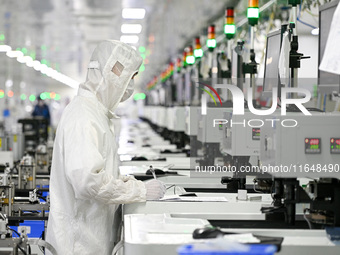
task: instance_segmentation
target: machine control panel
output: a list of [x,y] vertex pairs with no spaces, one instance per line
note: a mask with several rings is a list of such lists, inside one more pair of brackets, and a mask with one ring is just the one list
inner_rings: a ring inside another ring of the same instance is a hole
[[252,128],[252,140],[260,140],[260,128]]
[[331,138],[330,141],[330,153],[333,154],[340,154],[340,138]]
[[321,154],[321,138],[305,138],[305,154]]

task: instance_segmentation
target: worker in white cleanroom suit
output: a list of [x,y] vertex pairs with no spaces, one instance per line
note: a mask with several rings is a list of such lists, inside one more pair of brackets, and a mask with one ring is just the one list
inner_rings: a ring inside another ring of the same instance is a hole
[[54,145],[50,184],[50,191],[51,205],[48,223],[46,241],[52,245],[59,255],[71,254],[75,255],[96,254],[104,255],[111,254],[113,247],[114,232],[113,225],[115,212],[120,204],[140,202],[150,199],[158,199],[164,196],[165,190],[164,183],[154,180],[145,183],[130,177],[119,176],[117,146],[114,135],[114,129],[110,119],[115,118],[114,111],[120,102],[126,100],[133,92],[132,80],[137,73],[142,62],[142,58],[133,48],[119,41],[104,41],[97,46],[93,53],[89,67],[86,82],[80,85],[78,94],[65,109],[59,124]]

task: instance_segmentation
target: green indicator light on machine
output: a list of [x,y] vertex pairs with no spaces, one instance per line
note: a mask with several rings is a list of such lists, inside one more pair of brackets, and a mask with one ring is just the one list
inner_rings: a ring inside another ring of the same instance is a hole
[[41,99],[44,100],[47,98],[46,93],[41,93],[40,96]]
[[333,149],[334,147],[332,144],[331,148]]
[[201,49],[195,49],[194,52],[194,56],[197,58],[199,58],[203,56],[203,50]]
[[21,100],[23,100],[23,101],[27,99],[25,98],[27,98],[25,94],[21,94]]
[[139,70],[141,72],[142,72],[146,69],[145,68],[144,64],[142,64]]
[[214,39],[208,39],[206,43],[207,47],[210,48],[215,48],[216,46],[216,40]]
[[145,47],[141,46],[139,48],[139,52],[142,53],[144,53],[146,51]]
[[235,34],[236,30],[236,26],[233,24],[226,24],[224,27],[224,33],[227,34]]
[[4,34],[0,34],[0,41],[4,41],[5,39],[5,35]]
[[249,18],[253,18],[258,19],[259,17],[259,8],[248,8],[247,11],[247,17]]
[[195,57],[193,56],[187,56],[186,61],[187,64],[191,65],[195,63]]
[[36,53],[35,52],[31,52],[30,55],[33,60],[35,60],[36,56]]
[[26,55],[27,53],[27,48],[23,48],[21,49],[22,53]]
[[30,95],[29,100],[32,102],[36,100],[36,97],[34,95]]

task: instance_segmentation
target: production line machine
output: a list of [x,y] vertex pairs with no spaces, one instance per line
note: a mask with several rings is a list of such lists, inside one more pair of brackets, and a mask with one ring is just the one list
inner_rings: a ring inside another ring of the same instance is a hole
[[[247,192],[213,194],[199,193],[191,201],[180,198],[183,191],[169,188],[166,198],[162,201],[149,201],[144,204],[124,205],[123,212],[128,230],[125,234],[126,254],[135,254],[161,250],[165,247],[169,248],[169,254],[174,254],[174,247],[194,240],[184,233],[192,232],[199,225],[203,227],[211,225],[229,228],[224,231],[242,233],[246,232],[284,238],[280,254],[322,254],[339,254],[339,248],[334,241],[339,240],[339,192],[340,134],[339,136],[340,117],[339,113],[320,113],[315,109],[307,109],[313,116],[306,116],[294,107],[288,106],[286,115],[281,115],[281,109],[277,109],[269,116],[259,116],[246,108],[243,116],[235,114],[230,106],[215,108],[208,105],[206,116],[201,114],[201,106],[188,106],[186,116],[188,122],[186,126],[186,134],[191,137],[196,135],[198,141],[202,142],[205,160],[198,163],[202,166],[207,165],[213,166],[220,163],[224,166],[235,166],[237,170],[246,167],[253,170],[242,175],[239,170],[226,178],[239,182],[238,190],[248,189],[244,177],[251,176],[256,179],[253,189],[260,194],[247,194]],[[279,54],[283,33],[289,29],[291,49],[289,57],[292,76],[290,86],[297,87],[297,69],[303,56],[298,50],[298,37],[294,31],[295,25],[290,25],[268,35],[266,59],[271,59],[270,63],[266,63],[264,94],[277,87],[278,97],[281,98],[281,83],[276,69],[273,75],[273,67],[278,66],[279,55],[275,56],[269,54]],[[150,229],[143,228],[145,235],[133,235],[131,222],[142,222],[137,218],[149,217]],[[154,227],[157,221],[152,220],[152,213],[157,213],[156,220],[165,217],[164,222],[169,223],[169,227],[160,230]],[[174,177],[159,177],[168,184],[177,183],[180,188],[182,182]],[[177,218],[186,218],[181,220],[192,226],[187,229],[179,229]],[[178,241],[173,234],[175,228],[184,241]],[[222,177],[215,175],[216,182],[220,181]],[[207,144],[215,144],[215,148],[208,148]],[[228,202],[222,201],[221,197],[225,198]],[[198,218],[203,221],[191,221]],[[253,74],[249,70],[244,72]],[[235,57],[239,59],[239,53]],[[193,110],[197,115],[192,114]]]

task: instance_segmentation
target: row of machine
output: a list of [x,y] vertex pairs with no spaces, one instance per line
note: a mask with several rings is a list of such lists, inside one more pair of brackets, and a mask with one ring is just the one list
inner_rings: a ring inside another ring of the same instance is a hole
[[50,204],[49,199],[49,177],[52,158],[53,146],[53,142],[52,138],[48,136],[48,130],[47,121],[41,118],[32,118],[30,119],[21,119],[17,122],[21,129],[14,132],[9,132],[3,128],[0,128],[0,192],[1,196],[0,203],[0,254],[44,254],[44,248],[46,244],[43,239],[44,239],[47,223]]
[[[257,99],[258,88],[255,76],[258,65],[255,60],[252,25],[249,60],[245,62],[246,48],[244,42],[235,42],[228,38],[225,52],[218,52],[208,47],[204,57],[196,59],[196,63],[177,69],[171,77],[160,82],[149,91],[139,120],[123,120],[120,141],[121,175],[133,174],[137,179],[144,180],[154,178],[152,172],[156,172],[156,178],[167,184],[167,195],[159,201],[151,201],[122,206],[124,230],[120,243],[115,248],[124,254],[202,254],[190,250],[208,243],[212,246],[235,241],[250,244],[270,244],[276,248],[269,254],[336,254],[340,252],[338,244],[340,221],[340,115],[338,111],[325,112],[311,102],[311,93],[299,87],[298,70],[307,56],[300,52],[295,21],[268,34],[265,61],[265,72],[262,87],[261,100]],[[335,1],[320,8],[320,41],[319,50],[322,58],[332,16],[339,2]],[[329,89],[339,92],[339,76],[319,71],[319,92]],[[292,12],[296,14],[296,5],[292,4]]]

